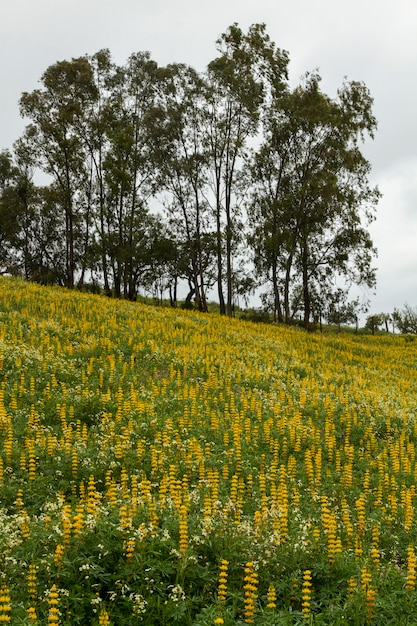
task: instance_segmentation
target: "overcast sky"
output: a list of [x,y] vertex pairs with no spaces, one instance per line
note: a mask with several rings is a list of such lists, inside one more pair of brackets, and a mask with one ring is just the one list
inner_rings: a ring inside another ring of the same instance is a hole
[[322,90],[333,97],[345,78],[365,82],[374,99],[374,113],[379,123],[375,139],[366,143],[364,152],[372,165],[372,182],[378,185],[383,195],[378,207],[377,219],[369,229],[379,252],[376,260],[378,284],[375,295],[371,294],[371,312],[388,312],[407,303],[417,307],[417,118],[415,111],[417,100],[417,0],[273,0],[74,0],[64,3],[53,0],[15,0],[4,4],[0,23],[0,78],[1,92],[0,149],[10,149],[22,132],[25,123],[19,116],[18,103],[21,93],[38,88],[40,77],[48,66],[59,60],[68,60],[109,47],[115,62],[123,64],[133,52],[148,50],[158,63],[185,62],[202,71],[216,55],[215,40],[235,21],[244,31],[255,22],[266,22],[268,34],[278,47],[288,51],[290,58],[290,80],[293,87],[305,71],[318,69],[322,77]]

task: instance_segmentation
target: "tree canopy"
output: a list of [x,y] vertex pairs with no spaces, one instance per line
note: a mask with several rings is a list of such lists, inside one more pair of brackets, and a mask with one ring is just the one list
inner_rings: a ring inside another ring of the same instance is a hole
[[[11,152],[0,154],[0,261],[3,271],[23,274],[27,279],[81,287],[87,282],[113,296],[135,299],[141,288],[160,294],[168,290],[175,305],[178,281],[185,280],[199,310],[206,311],[209,291],[216,288],[221,313],[231,315],[239,297],[245,297],[254,289],[264,290],[278,320],[290,323],[300,316],[306,326],[326,312],[335,319],[344,312],[351,317],[356,302],[347,297],[351,285],[375,286],[373,259],[376,252],[367,229],[374,216],[380,192],[369,184],[370,165],[360,150],[366,137],[372,138],[376,129],[371,96],[365,84],[345,81],[333,99],[321,91],[319,72],[307,73],[298,86],[291,90],[287,78],[289,55],[270,40],[264,24],[254,24],[245,33],[234,23],[218,38],[217,55],[202,73],[185,64],[158,65],[147,52],[133,53],[122,67],[115,64],[108,49],[92,55],[55,63],[44,71],[39,89],[21,95],[20,110],[28,125]],[[46,176],[49,184],[35,185],[38,170]]]

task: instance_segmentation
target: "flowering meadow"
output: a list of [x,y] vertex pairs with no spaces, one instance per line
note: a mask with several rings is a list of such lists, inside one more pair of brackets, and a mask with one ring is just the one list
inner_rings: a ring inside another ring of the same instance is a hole
[[0,622],[16,625],[172,625],[417,624],[417,489],[417,342],[406,336],[364,336],[345,334],[308,334],[302,330],[240,321],[191,311],[154,307],[37,285],[12,278],[0,278]]

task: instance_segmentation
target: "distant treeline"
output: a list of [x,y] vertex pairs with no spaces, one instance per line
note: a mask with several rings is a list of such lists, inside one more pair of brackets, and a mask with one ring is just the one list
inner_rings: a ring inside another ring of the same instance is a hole
[[318,72],[307,73],[296,88],[290,90],[287,73],[289,55],[275,46],[262,24],[255,24],[245,33],[234,23],[217,41],[218,55],[201,74],[183,63],[160,67],[146,51],[133,54],[122,67],[114,63],[108,50],[51,65],[43,74],[40,88],[20,96],[20,112],[29,124],[10,152],[0,154],[0,263],[2,270],[44,283],[102,289],[106,294],[135,300],[140,289],[161,294],[169,292],[173,305],[176,301],[178,280],[188,281],[189,297],[201,311],[207,310],[207,292],[216,288],[221,313],[231,315],[235,301],[262,287],[264,303],[277,320],[289,323],[298,315],[306,326],[323,315],[327,320],[348,321],[359,311],[359,300],[349,301],[350,285],[375,286],[375,270],[371,263],[375,252],[367,227],[374,216],[380,192],[369,184],[370,165],[360,150],[365,136],[373,137],[376,126],[370,93],[363,83],[345,81],[333,99],[321,91]]

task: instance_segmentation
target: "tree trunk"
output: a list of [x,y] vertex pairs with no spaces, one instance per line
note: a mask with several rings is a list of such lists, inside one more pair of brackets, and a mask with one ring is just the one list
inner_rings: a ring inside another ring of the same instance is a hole
[[302,260],[302,270],[303,292],[304,314],[304,325],[306,329],[308,329],[310,320],[311,304],[310,292],[309,287],[308,264],[308,252],[307,243],[304,239],[303,243]]
[[272,267],[272,279],[273,283],[274,303],[274,321],[283,322],[283,317],[281,305],[280,298],[278,283],[277,266],[274,260]]
[[217,210],[217,234],[216,232],[217,240],[217,273],[218,293],[220,309],[220,315],[226,315],[226,309],[223,290],[223,271],[222,262],[223,264],[222,255],[221,229],[220,216],[220,207],[218,203]]
[[292,254],[290,254],[287,260],[285,277],[284,288],[284,300],[285,322],[287,324],[291,324],[292,320],[291,312],[290,308],[289,295],[291,275],[292,259]]

